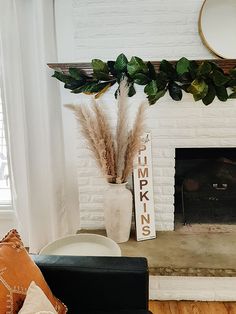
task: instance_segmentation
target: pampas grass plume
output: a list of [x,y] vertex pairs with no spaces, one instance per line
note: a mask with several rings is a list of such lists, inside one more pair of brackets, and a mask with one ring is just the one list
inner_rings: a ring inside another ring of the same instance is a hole
[[116,133],[114,138],[111,127],[107,116],[101,106],[93,99],[91,106],[73,105],[65,105],[66,108],[72,110],[81,128],[81,132],[87,141],[89,149],[90,149],[97,163],[102,171],[108,182],[113,183],[124,183],[132,172],[134,159],[142,145],[141,140],[141,135],[143,134],[145,126],[144,125],[145,111],[147,107],[147,103],[143,103],[139,106],[132,129],[130,131],[128,124],[128,91],[127,80],[123,80],[120,84],[118,98],[118,106]]

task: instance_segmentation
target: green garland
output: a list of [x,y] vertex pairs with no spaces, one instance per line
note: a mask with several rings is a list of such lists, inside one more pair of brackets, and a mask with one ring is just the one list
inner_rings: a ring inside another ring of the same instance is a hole
[[[95,94],[96,99],[116,83],[119,84],[123,77],[126,76],[129,84],[129,89],[128,96],[133,96],[136,92],[134,84],[144,85],[144,91],[147,96],[150,105],[156,104],[157,100],[164,96],[167,91],[173,100],[178,101],[182,100],[183,91],[192,94],[195,101],[201,100],[205,105],[209,105],[216,97],[221,101],[225,101],[230,98],[236,98],[236,67],[230,70],[227,74],[218,66],[214,62],[204,61],[200,64],[195,61],[191,61],[183,57],[174,65],[163,59],[157,72],[151,62],[144,62],[140,57],[133,56],[129,62],[124,54],[120,54],[115,61],[109,61],[106,63],[98,59],[92,59],[93,74],[88,75],[82,70],[75,68],[69,68],[68,74],[56,70],[52,76],[65,83],[64,87],[71,90],[72,93],[76,93]],[[115,98],[119,90],[119,86],[115,93]]]

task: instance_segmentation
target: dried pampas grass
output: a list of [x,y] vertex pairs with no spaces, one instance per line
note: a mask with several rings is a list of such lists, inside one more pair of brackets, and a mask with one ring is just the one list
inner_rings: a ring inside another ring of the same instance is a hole
[[123,171],[125,166],[125,156],[127,148],[128,142],[128,136],[129,132],[128,127],[128,102],[127,100],[128,88],[126,80],[122,80],[122,82],[120,83],[118,99],[118,112],[117,119],[116,136],[117,156],[116,160],[117,168],[117,176],[116,180],[118,184],[122,182]]
[[147,107],[147,103],[142,103],[139,107],[134,124],[133,128],[129,133],[129,134],[127,142],[127,146],[124,158],[124,167],[122,177],[122,182],[125,182],[132,171],[133,167],[133,162],[136,155],[140,149],[142,145],[142,142],[141,137],[144,131],[145,126],[144,123],[145,111]]
[[79,123],[83,135],[87,141],[89,148],[92,152],[95,159],[102,171],[108,182],[113,183],[121,183],[125,182],[132,171],[133,167],[133,162],[136,155],[141,147],[141,136],[143,133],[145,128],[144,123],[146,104],[142,103],[139,107],[134,123],[133,127],[130,131],[128,124],[128,107],[127,98],[128,90],[127,81],[123,80],[120,85],[118,99],[118,107],[116,133],[114,138],[112,134],[112,130],[107,116],[99,104],[94,99],[91,105],[86,107],[81,105],[66,105],[66,107],[74,112],[76,118]]
[[93,109],[97,121],[97,125],[98,137],[104,141],[105,150],[106,168],[106,174],[109,180],[109,181],[113,182],[115,179],[117,171],[116,160],[116,151],[112,135],[111,129],[109,124],[108,119],[104,112],[98,104],[93,99]]

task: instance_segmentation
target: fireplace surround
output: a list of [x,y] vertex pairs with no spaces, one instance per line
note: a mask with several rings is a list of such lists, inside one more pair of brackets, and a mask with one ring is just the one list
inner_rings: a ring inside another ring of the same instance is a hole
[[176,172],[176,153],[177,149],[191,147],[196,149],[213,148],[220,150],[220,148],[231,148],[235,147],[235,141],[236,130],[234,126],[235,118],[234,102],[228,105],[217,103],[216,102],[210,107],[206,107],[193,103],[186,102],[183,108],[180,104],[178,107],[174,104],[166,103],[155,109],[157,117],[157,127],[153,129],[154,163],[154,193],[156,209],[156,219],[157,229],[162,230],[174,230],[174,224],[175,202],[174,198],[175,190],[175,184],[174,179]]
[[[225,103],[216,100],[209,106],[204,106],[201,102],[194,103],[190,95],[185,95],[180,103],[170,101],[168,96],[163,97],[158,104],[149,107],[147,115],[147,123],[148,129],[152,134],[153,187],[154,195],[155,217],[156,229],[162,231],[169,231],[174,230],[175,202],[174,198],[175,192],[175,167],[176,149],[185,148],[232,148],[236,147],[236,115],[235,100],[229,100]],[[94,229],[104,228],[103,207],[103,193],[106,188],[106,184],[100,175],[95,164],[89,156],[89,153],[83,140],[78,137],[78,165],[80,214],[81,220],[80,222],[81,228]],[[139,92],[138,95],[130,99],[130,106],[136,108],[142,99]],[[103,102],[105,105],[114,100],[112,91],[103,96]]]

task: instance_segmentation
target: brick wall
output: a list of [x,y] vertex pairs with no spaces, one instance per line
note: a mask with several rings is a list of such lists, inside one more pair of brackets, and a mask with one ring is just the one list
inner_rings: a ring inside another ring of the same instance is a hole
[[[152,135],[153,169],[154,196],[156,219],[156,225],[158,230],[173,230],[174,214],[174,185],[175,163],[175,148],[188,147],[229,147],[236,146],[236,118],[235,101],[230,101],[226,103],[216,101],[211,105],[207,107],[200,103],[193,102],[190,95],[185,95],[181,102],[172,102],[168,94],[164,99],[154,106],[148,108],[147,119],[147,131],[151,131]],[[89,152],[83,147],[84,141],[80,139],[78,144],[79,166],[79,188],[81,220],[81,227],[87,227],[94,228],[103,226],[102,195],[106,186],[93,160],[88,159]],[[134,109],[140,101],[138,97],[129,101]],[[102,101],[108,107],[109,99],[112,95],[106,95]]]
[[[91,1],[74,0],[67,3],[71,6],[71,26],[74,31],[69,34],[73,48],[68,54],[68,48],[63,42],[62,35],[58,37],[59,43],[59,56],[61,61],[89,61],[93,58],[109,59],[114,60],[119,53],[123,52],[129,57],[136,55],[141,57],[145,60],[178,59],[183,56],[193,59],[205,59],[213,57],[202,44],[198,32],[198,14],[203,1],[199,0],[156,0],[140,1],[142,0],[114,1],[107,0]],[[195,103],[190,95],[185,95],[181,102],[173,102],[168,94],[156,104],[148,109],[147,120],[147,131],[152,131],[152,140],[154,188],[154,195],[157,230],[173,230],[174,199],[175,147],[227,147],[236,145],[236,118],[235,101],[230,101],[223,103],[216,101],[207,108],[200,102]],[[103,193],[106,188],[106,184],[89,153],[82,138],[78,135],[77,148],[80,224],[81,228],[103,228]],[[101,100],[114,121],[115,116],[113,90],[111,90]],[[142,87],[138,87],[138,94],[130,100],[133,113],[141,100],[145,97],[142,91]],[[87,96],[78,96],[73,102],[88,101]],[[66,23],[66,16],[61,19],[61,23]],[[71,124],[67,123],[66,128],[70,128]],[[69,55],[72,60],[67,60]]]

